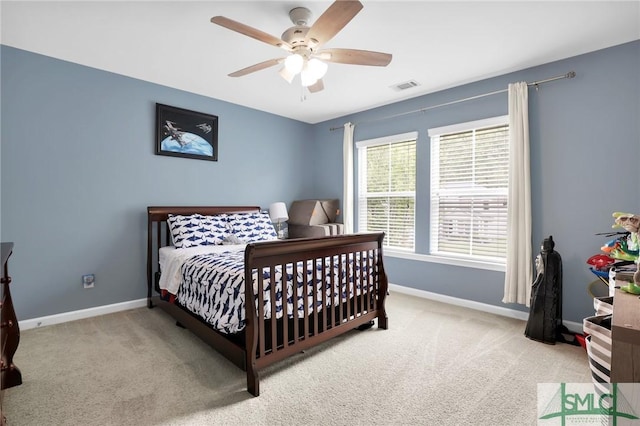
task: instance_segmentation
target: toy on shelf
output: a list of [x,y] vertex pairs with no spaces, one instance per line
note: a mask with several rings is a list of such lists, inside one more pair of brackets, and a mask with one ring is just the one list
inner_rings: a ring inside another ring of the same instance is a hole
[[639,253],[637,249],[635,250],[631,249],[632,244],[633,246],[633,241],[629,241],[631,240],[633,234],[629,233],[624,237],[622,237],[609,241],[600,249],[614,259],[623,260],[636,261]]
[[608,267],[616,261],[608,255],[598,254],[590,257],[586,262],[591,265],[598,270],[602,270]]
[[636,263],[636,269],[631,280],[628,285],[622,286],[619,289],[632,294],[640,294],[640,256],[638,255],[640,247],[638,234],[640,230],[640,215],[620,212],[613,212],[614,222],[613,228],[621,227],[630,233],[626,240],[626,247],[621,244],[616,248],[612,250],[617,255],[625,256],[627,260],[632,261]]
[[615,264],[615,259],[607,255],[603,254],[597,254],[592,256],[587,260],[587,264],[591,265],[590,271],[606,284],[608,283],[609,271],[610,267]]

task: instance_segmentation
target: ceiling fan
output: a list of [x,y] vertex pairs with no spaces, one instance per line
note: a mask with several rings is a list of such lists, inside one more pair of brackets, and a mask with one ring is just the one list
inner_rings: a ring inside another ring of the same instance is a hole
[[393,58],[391,54],[364,50],[333,48],[320,48],[347,25],[364,6],[358,1],[349,1],[337,0],[310,26],[311,13],[309,9],[302,7],[298,7],[290,10],[289,16],[294,26],[286,30],[280,38],[276,37],[254,28],[222,16],[211,17],[211,22],[263,42],[286,50],[290,55],[261,62],[229,74],[230,77],[238,77],[284,63],[284,67],[280,71],[280,75],[287,81],[291,83],[296,75],[300,74],[302,86],[307,87],[310,92],[318,92],[324,89],[322,78],[327,72],[328,62],[357,65],[382,66],[387,66]]

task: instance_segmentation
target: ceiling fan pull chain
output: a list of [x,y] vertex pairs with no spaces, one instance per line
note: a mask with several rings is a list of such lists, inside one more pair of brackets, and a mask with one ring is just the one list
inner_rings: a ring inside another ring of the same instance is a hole
[[304,86],[300,86],[301,92],[300,97],[300,101],[301,103],[306,101],[307,100],[306,91],[305,93],[305,88]]

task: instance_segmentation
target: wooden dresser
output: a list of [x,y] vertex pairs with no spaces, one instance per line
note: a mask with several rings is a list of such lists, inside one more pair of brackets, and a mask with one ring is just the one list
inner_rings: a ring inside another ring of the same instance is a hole
[[622,291],[616,287],[613,302],[613,313],[611,334],[612,340],[611,365],[611,374],[610,378],[612,383],[640,383],[640,299],[638,295],[633,295]]
[[0,377],[1,381],[0,386],[0,425],[5,425],[5,419],[2,408],[4,393],[5,389],[22,384],[21,371],[13,364],[13,358],[18,346],[20,334],[17,320],[11,297],[10,288],[11,279],[8,272],[8,260],[12,253],[13,249],[13,243],[8,242],[1,245],[2,272],[0,281],[1,293],[0,300],[1,318],[0,325],[1,339]]

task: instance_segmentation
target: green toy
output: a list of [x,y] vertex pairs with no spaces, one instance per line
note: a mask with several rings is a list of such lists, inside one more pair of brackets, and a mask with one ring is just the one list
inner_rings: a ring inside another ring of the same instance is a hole
[[[640,230],[640,215],[620,212],[613,212],[614,222],[613,228],[620,227],[624,228],[626,231],[630,232],[630,245],[637,250],[639,243],[639,239],[638,234]],[[635,260],[637,267],[632,280],[628,285],[622,286],[619,289],[632,294],[640,295],[640,269],[640,257]]]
[[628,284],[620,287],[621,290],[631,294],[638,295],[640,295],[640,286],[636,285],[636,284],[632,282]]

